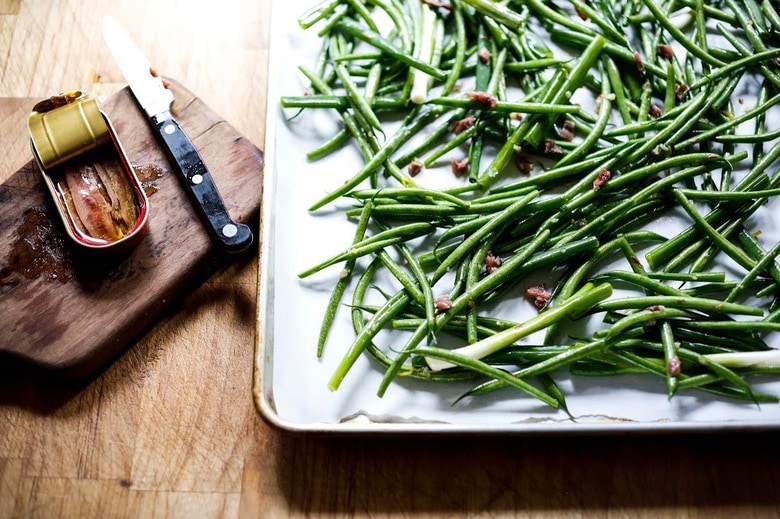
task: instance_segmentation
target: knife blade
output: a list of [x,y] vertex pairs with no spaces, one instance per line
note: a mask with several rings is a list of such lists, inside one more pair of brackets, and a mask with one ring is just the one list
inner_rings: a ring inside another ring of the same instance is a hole
[[166,151],[182,181],[193,199],[195,208],[199,212],[211,234],[226,252],[236,253],[246,250],[253,242],[253,234],[247,225],[234,221],[230,216],[210,172],[191,140],[173,116],[171,109],[174,98],[173,92],[167,88],[162,78],[158,76],[142,52],[117,22],[109,17],[104,17],[102,29],[104,38],[110,51],[117,63],[139,105],[146,113],[156,134]]

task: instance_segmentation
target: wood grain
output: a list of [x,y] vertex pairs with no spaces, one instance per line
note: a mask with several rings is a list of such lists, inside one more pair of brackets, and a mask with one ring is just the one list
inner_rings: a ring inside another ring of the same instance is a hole
[[[517,437],[339,439],[289,436],[269,428],[255,413],[251,396],[257,258],[250,258],[215,274],[98,377],[79,385],[49,386],[23,379],[0,379],[0,517],[207,517],[458,518],[511,517],[589,518],[616,517],[755,518],[780,516],[780,451],[774,434],[551,438]],[[177,79],[256,144],[262,144],[268,2],[247,0],[195,1],[21,0],[17,15],[0,15],[0,47],[9,61],[0,61],[0,96],[41,98],[66,86],[109,95],[122,85],[95,28],[107,11],[122,23],[147,52],[159,57],[164,73]],[[157,37],[166,28],[182,36],[175,50],[167,50]],[[22,145],[22,156],[9,157],[0,175],[8,175],[28,159]],[[14,145],[0,139],[0,161]],[[94,84],[96,70],[103,82]]]
[[[100,108],[111,120],[126,153],[146,190],[150,206],[147,233],[139,245],[126,254],[109,257],[90,255],[73,247],[57,217],[37,167],[31,160],[0,185],[0,313],[6,317],[6,331],[0,338],[0,354],[6,354],[32,370],[45,371],[47,376],[72,378],[88,375],[103,365],[147,329],[171,304],[220,265],[232,260],[210,238],[171,165],[127,87],[110,97]],[[262,190],[262,152],[178,82],[170,81],[175,100],[171,109],[202,155],[233,219],[256,226]],[[0,130],[11,142],[24,142],[28,131],[21,135],[12,133],[13,125]],[[11,102],[8,111],[18,115],[18,103]]]

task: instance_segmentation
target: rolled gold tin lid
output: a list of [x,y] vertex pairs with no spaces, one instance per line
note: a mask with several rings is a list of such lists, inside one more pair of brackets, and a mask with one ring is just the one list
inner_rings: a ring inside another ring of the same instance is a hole
[[[81,248],[101,253],[123,253],[134,247],[142,240],[148,229],[148,199],[110,120],[99,108],[95,100],[77,90],[53,96],[36,104],[28,118],[32,152],[68,236]],[[117,235],[106,236],[92,231],[105,229],[107,224]],[[91,227],[85,224],[85,219],[92,223]]]
[[111,140],[106,122],[95,100],[77,91],[73,91],[57,95],[36,104],[28,118],[28,125],[33,145],[44,168],[48,169]]

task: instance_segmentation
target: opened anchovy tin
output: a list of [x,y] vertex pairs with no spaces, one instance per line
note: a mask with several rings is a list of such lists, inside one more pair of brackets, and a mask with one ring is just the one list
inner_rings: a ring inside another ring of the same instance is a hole
[[95,100],[80,92],[74,91],[61,94],[42,101],[35,105],[28,119],[32,151],[68,234],[79,246],[92,250],[107,252],[123,252],[139,243],[147,229],[148,211],[148,200],[109,119],[99,108]]

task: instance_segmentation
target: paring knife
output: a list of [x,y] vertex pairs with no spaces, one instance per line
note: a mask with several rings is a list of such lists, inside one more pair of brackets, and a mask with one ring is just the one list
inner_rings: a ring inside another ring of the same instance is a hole
[[240,252],[248,248],[254,239],[248,226],[232,220],[217,189],[212,177],[193,143],[174,118],[170,111],[174,98],[173,94],[165,85],[162,78],[154,73],[150,63],[136,45],[119,25],[109,17],[103,19],[103,35],[108,46],[138,103],[148,116],[155,130],[196,203],[194,204],[205,220],[211,233],[227,252]]

